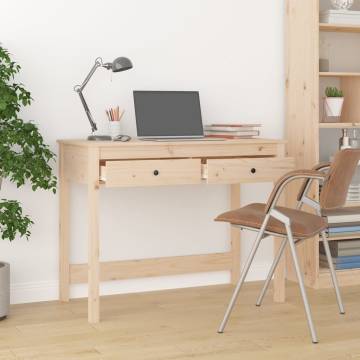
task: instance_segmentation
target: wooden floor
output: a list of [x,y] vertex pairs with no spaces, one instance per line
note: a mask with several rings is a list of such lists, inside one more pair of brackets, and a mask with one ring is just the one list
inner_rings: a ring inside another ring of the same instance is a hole
[[97,325],[88,325],[86,318],[86,300],[74,300],[67,304],[52,302],[21,305],[13,306],[10,318],[0,323],[0,359],[93,360],[122,359],[126,360],[201,359],[211,360],[294,359],[360,359],[360,287],[342,288],[347,313],[344,317],[338,314],[334,296],[331,290],[308,291],[320,341],[317,345],[311,344],[302,306],[297,288],[293,284],[289,284],[289,295],[287,304],[273,304],[269,293],[261,309],[253,306],[261,284],[254,283],[246,285],[225,333],[221,335],[216,332],[232,289],[231,285],[106,297],[102,298],[102,322]]

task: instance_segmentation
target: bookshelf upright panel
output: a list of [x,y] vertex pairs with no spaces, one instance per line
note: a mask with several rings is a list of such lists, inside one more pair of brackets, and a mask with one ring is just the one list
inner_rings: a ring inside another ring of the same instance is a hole
[[[319,79],[319,68],[318,64],[319,52],[319,6],[317,1],[311,0],[286,0],[286,7],[286,134],[288,142],[287,149],[288,156],[295,157],[297,168],[306,169],[313,167],[319,160]],[[303,270],[306,284],[310,286],[316,286],[318,275],[318,237],[298,244],[298,253]],[[290,187],[288,198],[291,203],[289,205],[294,206],[299,182]],[[295,276],[290,258],[287,260],[287,277],[291,280],[295,280]],[[312,194],[315,196],[316,190]]]
[[[360,65],[356,68],[355,55],[351,56],[354,44],[359,44],[355,51],[360,51],[360,25],[323,24],[319,22],[320,9],[329,4],[318,0],[286,0],[286,117],[287,155],[295,158],[297,168],[310,168],[322,161],[329,161],[329,156],[337,150],[341,129],[347,129],[360,128],[360,106],[358,100],[360,93]],[[320,268],[319,253],[319,236],[298,245],[298,253],[303,270],[306,285],[315,288],[324,288],[332,286],[328,269]],[[322,95],[326,86],[338,86],[345,92],[345,103],[342,116],[337,123],[323,123]],[[334,65],[328,72],[319,72],[320,46],[324,36],[326,41],[334,41],[337,46],[343,42],[348,46],[347,51],[333,51],[334,58],[331,59]],[[337,270],[340,285],[349,285],[360,284],[360,269]],[[294,184],[289,190],[288,201],[290,206],[295,206],[298,184]],[[287,279],[296,281],[291,259],[287,257]],[[319,191],[318,186],[314,186],[312,196],[317,199]],[[360,206],[357,202],[349,206]]]

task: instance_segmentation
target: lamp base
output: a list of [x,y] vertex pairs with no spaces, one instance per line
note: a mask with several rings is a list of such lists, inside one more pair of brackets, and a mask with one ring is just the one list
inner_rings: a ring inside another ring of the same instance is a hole
[[107,135],[92,135],[88,136],[87,140],[92,141],[110,141],[112,140],[111,136]]

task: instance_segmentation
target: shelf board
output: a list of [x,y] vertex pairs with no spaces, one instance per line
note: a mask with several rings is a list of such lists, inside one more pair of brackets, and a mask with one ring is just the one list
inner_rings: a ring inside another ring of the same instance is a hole
[[319,75],[321,77],[360,77],[360,72],[320,72]]
[[[336,270],[336,272],[337,274],[345,272],[356,272],[360,277],[360,268],[354,268],[352,269],[348,269]],[[320,266],[319,269],[320,273],[327,273],[329,272],[329,268],[328,267],[324,267]],[[360,278],[359,276],[359,280],[360,282]]]
[[320,31],[335,32],[345,32],[356,33],[360,32],[360,25],[342,24],[336,24],[324,23],[320,23],[319,26]]
[[319,123],[319,128],[328,129],[335,129],[352,128],[360,128],[360,122],[358,123],[345,123],[347,122],[332,123],[328,122],[330,123]]

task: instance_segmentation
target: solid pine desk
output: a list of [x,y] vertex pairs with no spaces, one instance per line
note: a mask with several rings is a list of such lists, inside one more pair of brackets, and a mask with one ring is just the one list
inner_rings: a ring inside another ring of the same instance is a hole
[[[99,142],[80,140],[59,140],[60,154],[60,265],[59,297],[61,301],[69,301],[69,288],[71,284],[88,283],[88,320],[92,323],[100,322],[99,283],[103,281],[203,272],[230,270],[233,284],[238,280],[240,269],[240,233],[236,228],[231,229],[231,248],[230,252],[199,255],[170,257],[125,261],[99,262],[99,241],[98,204],[99,190],[104,187],[115,187],[160,186],[198,184],[230,184],[230,208],[240,207],[240,183],[274,181],[295,167],[293,159],[285,157],[285,141],[258,139],[245,139],[243,140],[209,141],[182,141],[162,142],[133,140],[127,143],[115,142]],[[69,264],[69,219],[70,215],[69,198],[69,187],[72,182],[87,185],[88,231],[88,264]],[[274,279],[274,297],[276,301],[285,301],[285,267],[283,261],[279,266]],[[276,239],[275,247],[279,246]]]

